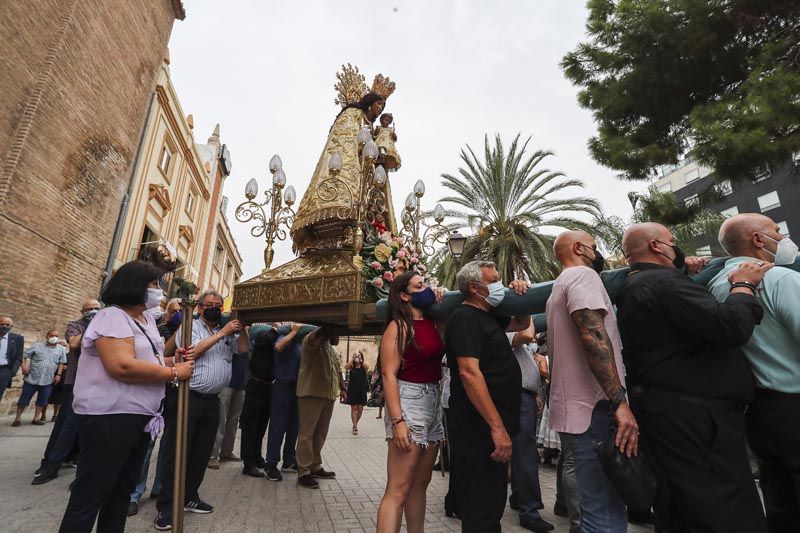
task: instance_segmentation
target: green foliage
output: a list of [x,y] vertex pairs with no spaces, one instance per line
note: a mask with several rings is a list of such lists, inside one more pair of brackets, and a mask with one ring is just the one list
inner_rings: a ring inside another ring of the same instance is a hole
[[[459,209],[447,211],[448,215],[477,233],[467,241],[460,264],[476,259],[493,260],[504,279],[525,278],[536,281],[552,279],[560,270],[551,252],[554,236],[543,232],[544,228],[562,228],[592,230],[591,225],[575,217],[580,214],[596,215],[600,209],[596,200],[581,196],[566,197],[565,193],[584,186],[581,180],[566,178],[563,173],[540,167],[544,160],[553,153],[540,149],[526,155],[529,139],[520,144],[520,136],[516,135],[507,152],[498,134],[493,145],[486,136],[483,156],[480,160],[471,147],[462,150],[460,158],[463,164],[456,175],[442,174],[442,184],[453,193],[440,201],[456,205]],[[436,276],[444,286],[452,287],[456,268],[451,259],[434,259]]]
[[675,163],[689,149],[704,164],[714,169],[720,179],[752,176],[766,165],[778,165],[800,149],[800,1],[788,0],[589,0],[588,40],[564,57],[561,64],[569,80],[580,87],[579,104],[593,111],[599,134],[588,141],[592,156],[602,164],[620,171],[622,179],[647,180],[658,165]]

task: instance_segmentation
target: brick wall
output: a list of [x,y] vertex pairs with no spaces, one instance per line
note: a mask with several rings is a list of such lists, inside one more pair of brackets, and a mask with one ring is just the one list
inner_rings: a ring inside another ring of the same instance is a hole
[[183,17],[181,4],[176,0],[154,0],[150,2],[119,2],[115,0],[28,0],[24,2],[0,2],[0,126],[0,314],[14,317],[16,333],[24,334],[29,342],[42,339],[43,331],[52,326],[62,331],[66,322],[77,316],[82,298],[98,292],[117,219],[157,73],[176,16]]

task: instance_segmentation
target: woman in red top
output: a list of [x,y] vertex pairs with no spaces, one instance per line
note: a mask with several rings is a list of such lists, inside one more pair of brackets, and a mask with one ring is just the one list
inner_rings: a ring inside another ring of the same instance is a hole
[[423,309],[441,300],[444,289],[432,289],[426,285],[422,276],[412,271],[397,277],[390,287],[388,316],[380,347],[380,363],[384,389],[386,438],[389,443],[387,461],[388,481],[378,512],[377,529],[379,533],[399,532],[404,512],[408,533],[422,532],[424,527],[427,488],[430,481],[439,443],[444,439],[444,432],[439,385],[444,344],[434,322],[423,317]]

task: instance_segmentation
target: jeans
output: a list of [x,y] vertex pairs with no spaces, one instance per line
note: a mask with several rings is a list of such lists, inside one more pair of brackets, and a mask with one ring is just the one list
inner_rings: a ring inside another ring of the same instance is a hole
[[23,382],[22,390],[17,405],[19,407],[28,407],[35,392],[37,397],[35,404],[38,407],[42,407],[47,405],[48,399],[52,391],[53,385],[34,385],[27,382]]
[[268,432],[266,463],[271,466],[276,466],[281,456],[281,448],[283,444],[283,452],[282,457],[284,466],[296,463],[295,449],[297,440],[299,420],[298,407],[298,402],[296,394],[296,382],[290,382],[276,379],[272,386],[272,398],[270,420]]
[[512,471],[511,486],[512,492],[511,499],[519,508],[519,515],[520,521],[531,521],[540,518],[538,510],[544,508],[542,500],[539,480],[537,454],[536,424],[537,410],[536,400],[533,395],[523,393],[521,397],[520,432],[512,438],[512,456],[511,465]]
[[557,489],[556,500],[560,500],[566,508],[570,522],[569,533],[580,533],[581,518],[580,513],[580,497],[575,470],[574,456],[572,450],[562,447],[557,464]]
[[610,403],[604,400],[597,403],[593,410],[589,428],[582,434],[560,433],[563,450],[574,458],[575,469],[580,500],[581,520],[581,533],[623,533],[627,531],[627,517],[625,504],[603,471],[596,452],[597,444],[608,439],[611,425]]
[[[149,472],[151,458],[155,445],[155,441],[151,440],[147,450],[145,458],[143,462],[139,479],[134,491],[130,494],[130,502],[138,502],[146,490],[147,479]],[[162,462],[163,455],[162,448],[160,445],[156,463],[156,473],[150,493],[156,496],[160,493],[161,487],[160,471]]]
[[52,429],[40,466],[43,467],[47,466],[56,470],[60,468],[62,463],[66,460],[73,448],[78,438],[78,419],[72,408],[74,385],[64,385],[63,390],[61,409]]
[[245,397],[245,391],[227,387],[219,393],[220,405],[220,420],[215,442],[212,450],[211,457],[217,458],[222,457],[228,457],[232,454],[237,430],[239,426],[239,420]]
[[264,459],[262,453],[264,437],[270,420],[270,406],[272,394],[272,384],[264,383],[250,379],[247,384],[243,407],[241,411],[240,421],[241,429],[241,458],[245,467],[264,468]]

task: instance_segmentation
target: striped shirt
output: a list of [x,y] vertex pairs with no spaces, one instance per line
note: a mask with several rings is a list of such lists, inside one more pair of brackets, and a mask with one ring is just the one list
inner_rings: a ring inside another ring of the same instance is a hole
[[[239,335],[231,334],[220,340],[195,360],[194,370],[189,382],[189,389],[204,394],[216,394],[229,385],[232,375],[232,362],[234,354],[238,353],[237,341]],[[195,345],[201,341],[213,336],[220,331],[219,327],[211,328],[200,318],[192,321],[192,344]],[[176,333],[176,343],[178,347],[182,347],[182,332],[180,327]]]
[[45,343],[38,343],[24,352],[24,359],[30,359],[29,374],[25,378],[25,382],[34,385],[44,386],[52,384],[59,364],[67,364],[66,352],[63,346],[59,345],[51,346]]

